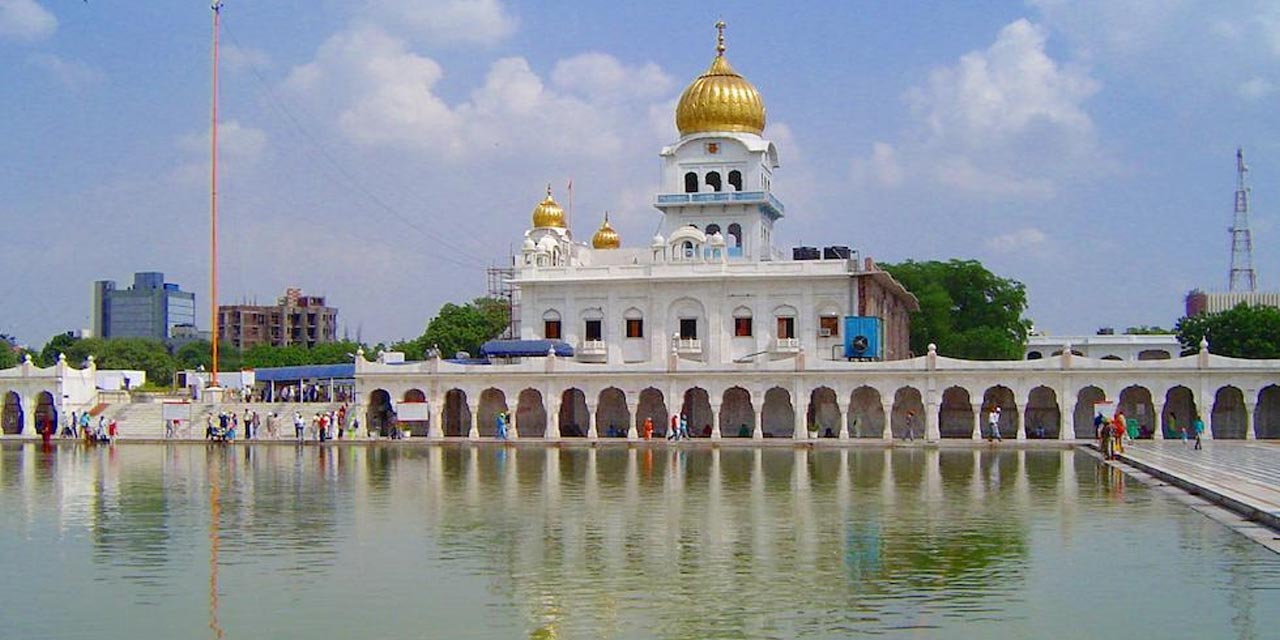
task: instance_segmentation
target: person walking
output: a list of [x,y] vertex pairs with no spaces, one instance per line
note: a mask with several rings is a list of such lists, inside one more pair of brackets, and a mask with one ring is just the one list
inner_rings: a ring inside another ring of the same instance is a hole
[[908,410],[905,419],[905,441],[914,441],[914,430],[915,414],[914,410]]
[[495,424],[496,438],[500,440],[507,440],[507,431],[506,418],[504,412],[498,412],[495,417]]
[[651,416],[645,418],[643,425],[643,438],[646,440],[650,440],[652,436],[654,428],[652,417]]
[[1202,450],[1202,436],[1205,426],[1201,417],[1197,414],[1192,424],[1195,438],[1194,445],[1194,450]]
[[1124,440],[1127,436],[1127,426],[1124,415],[1121,410],[1117,410],[1113,418],[1113,428],[1115,441],[1114,444],[1116,453],[1124,453]]
[[681,413],[679,423],[679,439],[689,439],[690,437],[688,429],[688,416]]
[[992,442],[1002,442],[999,426],[999,421],[1001,413],[1001,407],[997,405],[989,411],[989,417],[988,419]]

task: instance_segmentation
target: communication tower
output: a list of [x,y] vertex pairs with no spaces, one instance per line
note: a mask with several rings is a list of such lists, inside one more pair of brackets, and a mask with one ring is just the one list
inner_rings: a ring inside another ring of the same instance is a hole
[[1256,280],[1252,262],[1252,240],[1248,222],[1249,198],[1250,191],[1246,184],[1246,173],[1248,169],[1244,162],[1242,149],[1238,147],[1236,156],[1237,164],[1237,186],[1234,199],[1234,219],[1230,229],[1232,244],[1232,250],[1229,280],[1229,292],[1254,292],[1256,288]]

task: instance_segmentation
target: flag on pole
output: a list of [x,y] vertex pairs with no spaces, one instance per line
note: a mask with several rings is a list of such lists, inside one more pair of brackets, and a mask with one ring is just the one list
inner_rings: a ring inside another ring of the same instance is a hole
[[567,182],[568,206],[566,220],[566,224],[570,229],[572,226],[573,204],[573,181],[571,177]]

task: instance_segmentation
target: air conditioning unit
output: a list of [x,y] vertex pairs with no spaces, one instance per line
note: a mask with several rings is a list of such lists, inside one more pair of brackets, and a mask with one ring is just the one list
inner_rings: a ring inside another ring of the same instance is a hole
[[824,338],[831,337],[832,333],[831,328],[819,328],[818,332],[818,336]]

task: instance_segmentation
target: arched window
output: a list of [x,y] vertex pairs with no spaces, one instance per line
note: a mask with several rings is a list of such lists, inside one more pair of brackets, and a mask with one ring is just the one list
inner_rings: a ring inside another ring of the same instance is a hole
[[547,311],[543,314],[544,328],[544,339],[555,340],[561,339],[561,315],[553,309]]
[[690,241],[685,241],[682,246],[682,253],[684,258],[690,260],[694,258],[695,256],[694,244]]
[[685,193],[694,193],[698,192],[698,180],[696,172],[687,172],[684,176]]
[[627,338],[642,338],[644,334],[643,323],[643,313],[638,309],[633,307],[629,309],[624,313],[625,329],[625,334]]
[[743,185],[741,172],[737,170],[729,171],[728,178],[729,184],[733,186],[735,191],[741,191]]
[[741,226],[737,223],[731,223],[728,228],[728,234],[733,240],[728,243],[730,247],[739,248],[742,246],[742,233]]
[[733,313],[734,321],[734,337],[751,337],[753,334],[752,311],[748,308],[744,306],[735,309]]
[[715,234],[720,233],[720,228],[718,224],[713,223],[706,226],[705,233],[709,236]]
[[722,190],[722,181],[720,173],[715,171],[711,171],[706,175],[706,179],[705,181],[708,186],[712,187],[714,191],[718,192]]

